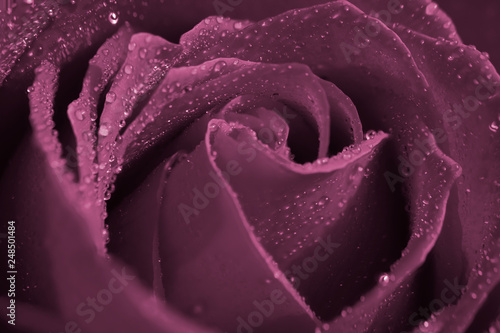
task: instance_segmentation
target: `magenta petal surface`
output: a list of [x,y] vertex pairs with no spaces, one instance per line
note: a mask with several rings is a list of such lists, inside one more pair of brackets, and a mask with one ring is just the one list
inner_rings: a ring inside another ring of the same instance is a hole
[[[259,327],[259,332],[274,332],[279,329],[299,329],[303,332],[313,332],[319,322],[285,278],[280,274],[277,265],[259,244],[243,213],[234,193],[224,179],[222,172],[214,163],[211,146],[213,131],[217,132],[224,121],[212,121],[205,139],[192,154],[182,157],[168,172],[165,180],[159,230],[161,264],[166,300],[194,318],[211,326],[215,325],[225,330],[235,330],[255,309],[256,304],[272,304],[273,316],[265,320]],[[217,192],[208,203],[197,202],[197,193],[210,185]],[[179,188],[192,188],[192,191],[179,191]]]
[[[476,25],[480,50],[495,30],[459,19],[457,29],[449,16],[430,0],[274,1],[217,0],[155,1],[27,1],[6,2],[13,12],[0,10],[0,93],[1,111],[0,217],[18,222],[18,331],[40,332],[69,330],[68,324],[88,332],[353,332],[494,332],[500,329],[500,214],[499,77],[488,54],[462,43],[472,36],[460,33],[464,26]],[[437,1],[446,8],[468,8],[460,2]],[[483,22],[490,22],[498,6],[490,5]],[[105,306],[91,311],[92,296]],[[2,295],[0,304],[3,308],[10,300]]]
[[[124,164],[139,157],[144,148],[169,139],[198,117],[215,106],[220,106],[241,95],[243,90],[246,94],[257,95],[285,103],[299,115],[296,120],[305,122],[310,129],[312,139],[317,147],[310,147],[304,152],[309,158],[324,157],[327,153],[330,129],[328,125],[330,116],[328,101],[322,86],[318,80],[307,67],[299,64],[277,65],[248,62],[235,59],[217,59],[197,66],[172,68],[150,98],[151,104],[145,107],[138,116],[126,130],[117,151],[119,156],[123,156]],[[254,80],[252,76],[257,76],[260,80]],[[295,84],[296,80],[300,80],[302,84]]]

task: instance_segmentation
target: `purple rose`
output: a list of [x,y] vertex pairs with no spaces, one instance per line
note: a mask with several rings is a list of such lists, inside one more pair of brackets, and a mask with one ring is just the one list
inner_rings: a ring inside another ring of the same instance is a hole
[[[480,30],[467,28],[468,20],[459,20],[456,27],[436,3],[421,0],[331,1],[276,1],[268,4],[245,0],[185,1],[80,1],[50,0],[40,3],[27,0],[0,13],[0,100],[2,104],[0,200],[2,226],[0,242],[5,251],[1,325],[10,332],[313,332],[500,332],[500,155],[498,129],[500,122],[500,79],[488,55],[468,45]],[[498,64],[499,54],[488,26],[477,44],[492,51],[492,60]],[[443,1],[443,5],[459,16],[465,5]],[[480,6],[498,14],[500,7],[483,1]]]

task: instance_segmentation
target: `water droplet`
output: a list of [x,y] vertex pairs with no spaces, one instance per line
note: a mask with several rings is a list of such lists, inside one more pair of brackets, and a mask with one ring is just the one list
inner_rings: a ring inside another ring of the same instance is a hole
[[103,136],[104,137],[108,135],[109,135],[109,126],[106,124],[102,124],[99,129],[99,135]]
[[128,50],[131,51],[132,51],[136,48],[137,44],[134,42],[130,42],[128,45]]
[[490,131],[494,132],[495,133],[497,132],[499,127],[497,123],[495,122],[497,121],[493,121],[489,126]]
[[438,9],[438,5],[436,3],[432,2],[426,6],[426,10],[425,11],[427,15],[432,15],[436,13]]
[[234,25],[234,29],[239,30],[240,30],[244,27],[243,26],[242,22],[235,22]]
[[389,274],[385,273],[383,274],[379,277],[379,278],[378,282],[383,286],[389,285],[388,284],[390,280],[390,278]]
[[116,99],[116,95],[115,93],[110,91],[106,96],[106,102],[109,103],[113,103]]
[[57,13],[57,9],[55,8],[48,8],[47,11],[48,16],[51,17],[55,17]]
[[80,109],[76,109],[78,110],[75,110],[74,114],[76,119],[81,121],[85,119],[85,114],[84,110]]
[[104,195],[103,199],[107,201],[111,198],[111,191],[106,191],[104,194]]
[[365,135],[366,140],[370,140],[375,138],[376,134],[377,133],[373,130],[369,130]]
[[359,145],[355,145],[353,144],[349,146],[349,150],[353,153],[355,154],[359,154],[361,151],[362,150],[360,146]]
[[325,204],[329,201],[329,197],[325,196],[321,197],[317,203],[318,206],[321,207],[325,206]]
[[114,12],[111,12],[108,17],[109,22],[114,25],[116,25],[118,23],[119,19],[118,15]]
[[127,64],[126,66],[125,64],[124,71],[125,73],[129,75],[132,74],[133,70],[133,66],[129,64]]
[[220,72],[223,68],[227,66],[227,65],[225,61],[220,61],[218,62],[214,65],[213,70],[215,72]]
[[109,241],[109,230],[107,228],[103,228],[105,229],[102,229],[102,235],[103,239],[107,242]]
[[139,51],[139,57],[142,59],[146,58],[147,52],[148,52],[146,48],[141,48]]

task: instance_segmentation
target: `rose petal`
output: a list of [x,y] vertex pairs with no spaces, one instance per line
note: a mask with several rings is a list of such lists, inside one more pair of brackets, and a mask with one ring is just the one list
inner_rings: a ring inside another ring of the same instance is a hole
[[190,30],[181,36],[179,43],[183,48],[196,48],[203,47],[212,43],[214,36],[220,34],[224,35],[230,33],[240,30],[254,23],[254,22],[247,20],[234,20],[222,17],[209,16],[203,20]]
[[[53,103],[56,90],[57,90],[58,70],[54,65],[48,62],[43,62],[41,66],[35,70],[37,76],[29,93],[31,113],[30,118],[34,133],[36,138],[48,160],[48,162],[55,174],[63,185],[68,196],[76,201],[77,195],[82,195],[74,182],[74,174],[70,173],[66,166],[66,160],[61,158],[62,151],[57,132],[54,128],[53,113]],[[85,200],[79,210],[82,215],[86,217],[90,234],[97,250],[102,255],[105,251],[105,245],[102,238],[103,222],[95,216],[93,209],[97,203],[93,200],[93,196],[86,193]]]
[[[113,260],[108,260],[102,256],[102,232],[98,237],[95,233],[98,222],[85,208],[76,203],[81,201],[80,194],[72,181],[71,174],[65,171],[65,162],[60,156],[60,144],[57,140],[57,132],[53,131],[52,105],[57,84],[57,70],[51,63],[45,62],[36,71],[37,75],[33,86],[30,90],[30,99],[32,111],[31,118],[36,148],[22,151],[20,161],[24,160],[31,171],[26,173],[35,178],[23,177],[15,177],[18,183],[14,192],[19,194],[17,200],[24,208],[29,206],[36,217],[15,212],[15,220],[25,226],[28,232],[39,232],[43,243],[33,245],[25,241],[21,251],[35,249],[39,255],[37,259],[43,268],[35,263],[28,271],[33,273],[35,280],[19,279],[29,286],[38,282],[45,283],[42,292],[49,292],[52,297],[45,297],[56,301],[50,307],[67,325],[67,321],[74,321],[76,325],[98,333],[115,329],[122,331],[144,329],[151,332],[175,332],[179,330],[189,332],[208,332],[202,328],[194,325],[170,309],[162,306],[152,300],[146,291],[127,272],[125,267],[121,267]],[[90,305],[86,304],[91,296],[103,297],[105,290],[111,299],[102,311],[92,312],[95,316],[91,320],[89,311],[83,311]],[[118,290],[116,286],[117,282],[121,283],[122,289]],[[3,197],[2,206],[8,201]],[[39,222],[33,226],[34,219]],[[27,235],[24,240],[31,239]],[[123,314],[127,318],[119,318]],[[19,205],[14,205],[16,211]],[[11,193],[8,200],[12,200]]]
[[[210,145],[212,133],[209,129],[205,141],[192,153],[174,165],[167,176],[160,219],[160,251],[166,300],[197,320],[227,330],[233,330],[240,324],[238,317],[247,318],[255,309],[255,302],[271,302],[279,292],[279,304],[273,304],[273,316],[263,319],[258,331],[267,332],[274,332],[278,329],[298,329],[302,331],[313,330],[319,323],[291,286],[288,281],[278,274],[279,270],[255,239],[234,194],[223,178],[220,170],[214,166]],[[203,208],[194,203],[195,207],[190,208],[196,188],[204,188],[209,183],[218,188],[218,194]],[[223,121],[219,120],[211,123],[209,128],[213,129]],[[195,212],[190,217],[189,212]]]
[[[498,304],[498,299],[493,298],[488,300],[489,295],[493,296],[498,293],[498,286],[500,283],[500,234],[498,226],[494,224],[488,224],[483,237],[483,245],[479,253],[479,257],[468,278],[466,289],[463,293],[458,303],[447,307],[441,312],[435,315],[435,320],[430,321],[428,324],[430,332],[459,331],[465,331],[473,321],[475,316],[484,304],[486,307],[488,303]],[[489,310],[484,308],[485,315],[491,318],[498,311],[498,307]]]
[[[266,3],[266,11],[262,11],[262,7],[245,1],[221,13],[213,1],[207,0],[200,1],[195,0],[179,3],[174,2],[167,5],[163,2],[146,3],[139,1],[104,3],[96,0],[58,6],[53,24],[47,27],[32,43],[31,50],[37,50],[41,45],[45,52],[31,56],[23,55],[21,62],[14,71],[14,76],[18,78],[20,74],[30,72],[40,64],[43,59],[50,58],[57,65],[62,65],[72,59],[76,55],[97,44],[101,44],[105,39],[113,34],[122,22],[129,22],[136,27],[152,33],[175,41],[186,31],[205,18],[212,15],[229,16],[257,20],[277,14],[289,9],[305,6],[303,0],[278,0],[271,3]],[[30,16],[30,12],[26,12],[33,6],[18,4],[15,16],[21,15]],[[36,3],[33,11],[47,18],[46,3]],[[3,12],[0,17],[2,31],[9,29],[7,25],[9,15]],[[24,22],[24,30],[30,31],[33,27],[32,21],[15,22],[13,26],[17,28]],[[19,37],[15,35],[10,38],[2,39],[3,45],[13,44],[13,38]],[[325,0],[311,0],[308,5],[325,2]],[[109,17],[113,13],[117,14],[116,21]],[[187,6],[193,10],[186,11]]]
[[[34,144],[36,140],[32,137],[25,137],[15,154],[9,161],[9,163],[0,180],[0,214],[6,229],[7,221],[15,221],[16,231],[16,268],[18,272],[16,279],[16,285],[18,293],[16,293],[16,303],[27,302],[42,307],[49,312],[54,312],[57,308],[57,299],[49,296],[56,294],[57,286],[47,272],[51,269],[47,257],[47,244],[45,240],[47,232],[43,222],[33,223],[33,221],[40,221],[49,206],[44,206],[40,198],[46,197],[45,190],[47,183],[44,167],[44,156]],[[1,284],[4,290],[9,290],[7,282],[4,278]],[[26,317],[26,321],[32,324],[37,324],[30,321]],[[6,240],[2,240],[2,246],[5,246]]]
[[[79,98],[71,103],[68,107],[67,114],[72,126],[76,141],[78,164],[78,170],[79,182],[84,189],[84,193],[88,196],[87,200],[103,200],[97,194],[96,190],[98,185],[96,177],[97,173],[96,155],[97,127],[96,120],[99,114],[98,105],[101,95],[115,76],[125,59],[127,50],[127,46],[133,32],[129,25],[125,25],[118,33],[104,43],[90,62],[89,67],[85,76],[81,93]],[[102,205],[100,216],[106,207]]]
[[[332,158],[304,166],[295,164],[278,156],[254,139],[249,131],[237,128],[214,137],[213,147],[216,154],[216,162],[221,170],[231,163],[238,163],[238,174],[229,178],[229,183],[236,193],[259,241],[278,263],[280,268],[289,279],[293,276],[295,286],[318,316],[326,320],[338,315],[344,306],[356,302],[360,296],[375,284],[379,275],[389,268],[390,262],[398,259],[405,244],[405,227],[400,221],[405,218],[401,202],[399,212],[389,204],[393,199],[393,193],[385,185],[385,180],[378,168],[383,169],[383,163],[373,163],[384,159],[373,151],[387,135],[380,134],[356,147]],[[313,250],[329,242],[340,244],[339,248],[328,248],[326,257],[320,261]],[[376,192],[377,201],[367,207],[359,208],[356,202],[373,201]],[[381,246],[379,240],[384,236],[390,241]],[[311,260],[316,260],[315,268],[310,268]],[[346,258],[357,263],[353,265],[347,262]],[[365,229],[363,233],[356,232],[361,228]],[[318,294],[318,285],[323,286]],[[334,297],[338,302],[330,302]],[[374,179],[378,173],[378,180]]]
[[[469,268],[476,260],[476,249],[480,248],[482,221],[491,219],[498,221],[498,217],[489,217],[500,197],[500,192],[495,184],[500,178],[500,154],[496,148],[500,142],[498,136],[489,127],[493,124],[500,123],[497,110],[500,105],[500,96],[499,92],[500,78],[489,61],[478,52],[469,47],[437,41],[411,33],[402,35],[431,86],[437,87],[433,93],[438,104],[436,109],[444,120],[436,124],[446,132],[447,140],[441,145],[463,168],[464,179],[457,183],[459,202],[457,206],[462,223],[465,250]],[[476,160],[486,160],[487,169],[477,167]]]
[[[103,332],[115,330],[122,331],[176,332],[180,330],[184,332],[205,332],[207,331],[189,322],[171,310],[164,307],[151,298],[148,291],[144,290],[135,278],[134,274],[127,268],[97,255],[90,240],[90,236],[85,226],[87,222],[74,211],[74,202],[68,202],[67,197],[56,187],[46,189],[51,195],[47,197],[60,203],[57,209],[49,209],[47,216],[42,217],[48,231],[47,241],[51,267],[51,276],[57,287],[60,310],[66,320],[76,322],[78,326],[93,332]],[[102,297],[103,290],[116,290],[111,294],[112,299],[101,312],[94,312],[96,317],[91,320],[88,313],[83,315],[75,316],[75,311],[82,314],[89,305],[85,305],[89,297]],[[56,178],[49,178],[50,182],[54,182]],[[71,235],[71,237],[61,237],[61,235]],[[47,206],[52,207],[51,205],[47,202]]]
[[110,207],[107,222],[109,226],[109,240],[108,249],[110,253],[117,256],[128,265],[134,269],[144,284],[153,289],[154,271],[153,247],[154,237],[157,228],[160,210],[159,190],[161,192],[161,184],[164,174],[164,166],[160,165],[155,169],[136,187],[132,193],[122,199],[117,205]]
[[[312,150],[310,144],[307,151],[297,151],[297,155],[302,154],[304,158],[314,159],[317,155],[325,156],[328,148],[329,128],[329,106],[322,86],[306,66],[298,65],[271,65],[246,62],[235,59],[217,59],[198,66],[174,68],[169,71],[165,79],[150,99],[151,105],[146,106],[138,117],[127,129],[123,136],[123,140],[117,151],[117,156],[122,156],[125,164],[138,158],[145,147],[149,147],[161,141],[165,141],[175,135],[194,119],[215,106],[220,106],[243,93],[261,95],[285,103],[298,111],[307,123],[319,136],[318,150]],[[257,82],[253,77],[260,77]],[[294,84],[301,81],[301,85]]]
[[352,144],[360,144],[363,139],[363,135],[362,124],[355,106],[352,102],[351,99],[332,83],[324,80],[321,81],[326,93],[330,107],[330,126],[331,134],[329,150],[330,157],[344,148]]
[[[441,41],[436,41],[414,33],[399,33],[411,50],[431,85],[437,87],[448,87],[434,93],[443,117],[442,129],[446,132],[448,140],[442,144],[449,153],[462,167],[464,177],[457,183],[455,204],[448,209],[448,216],[457,219],[459,223],[451,233],[451,237],[458,238],[465,259],[455,264],[455,271],[462,270],[464,275],[475,274],[471,269],[485,260],[476,249],[484,247],[488,242],[495,239],[494,232],[488,230],[488,225],[500,225],[500,216],[493,214],[500,201],[500,192],[497,185],[500,178],[499,168],[500,158],[498,151],[498,136],[493,131],[499,122],[498,111],[500,100],[498,89],[500,79],[493,66],[484,55],[478,52],[473,48]],[[447,250],[449,243],[435,249],[437,259],[442,261],[443,275],[449,271],[444,264],[454,260],[457,250],[451,252]],[[473,302],[474,306],[470,305],[469,315],[459,316],[454,325],[465,327],[472,320],[471,316],[481,303]],[[482,160],[487,169],[477,167],[476,160]]]
[[[234,109],[234,104],[245,109],[245,108],[249,106],[242,103],[240,97],[230,102],[223,110],[223,119],[227,122],[243,124],[254,131],[257,135],[258,139],[265,144],[271,149],[286,156],[289,156],[289,149],[287,149],[286,143],[289,132],[289,128],[285,120],[277,114],[276,109],[272,110],[268,108],[261,107],[255,108],[251,108],[251,115],[243,113],[236,113]],[[232,105],[231,104],[236,101],[238,101]]]
[[111,169],[117,164],[116,159],[123,156],[115,156],[115,148],[120,129],[125,126],[125,122],[134,117],[134,110],[150,89],[148,85],[148,78],[160,61],[165,59],[170,63],[181,50],[176,45],[170,43],[159,37],[143,33],[133,35],[128,46],[128,53],[120,71],[106,96],[106,102],[99,123],[97,151],[99,166],[99,196],[110,197],[105,192],[112,181],[112,177],[117,171]]
[[[361,0],[348,0],[353,4],[366,13],[379,19],[390,28],[397,26],[419,32],[428,36],[436,38],[440,37],[454,41],[461,42],[460,38],[457,34],[455,26],[449,16],[439,8],[438,4],[429,0],[407,1],[405,2],[397,0],[377,0],[373,1]],[[375,30],[371,30],[368,26],[361,31],[366,35],[374,34]]]
[[494,331],[500,329],[500,306],[499,302],[500,298],[500,284],[497,284],[494,288],[489,290],[489,294],[487,299],[482,306],[480,310],[476,313],[473,321],[466,331],[467,333],[480,332],[489,332]]
[[25,51],[48,26],[54,17],[54,9],[49,3],[39,3],[36,7],[23,4],[19,4],[14,10],[14,14],[18,15],[17,20],[17,24],[12,22],[10,17],[5,18],[1,16],[1,23],[6,22],[7,27],[1,26],[1,31],[5,33],[0,40],[0,60],[0,87],[5,79],[10,73],[16,61],[18,61]]
[[[420,167],[407,181],[412,189],[409,194],[411,229],[412,233],[410,239],[399,260],[392,265],[389,272],[379,280],[379,285],[369,292],[354,306],[341,317],[337,318],[330,323],[329,332],[358,332],[377,327],[387,329],[387,316],[378,317],[378,309],[383,305],[392,301],[391,297],[402,284],[411,282],[414,273],[424,262],[432,249],[441,231],[450,189],[460,172],[458,165],[438,150],[434,150]],[[399,325],[397,321],[391,321],[392,325]],[[354,327],[352,322],[357,322]],[[405,300],[409,296],[403,296]],[[385,324],[380,324],[380,320]]]

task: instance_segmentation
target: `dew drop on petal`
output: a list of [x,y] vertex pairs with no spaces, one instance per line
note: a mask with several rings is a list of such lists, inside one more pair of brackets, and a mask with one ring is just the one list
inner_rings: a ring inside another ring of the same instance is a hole
[[499,127],[497,123],[494,120],[489,126],[490,131],[491,131],[495,133],[497,132]]
[[133,70],[133,66],[129,64],[127,64],[126,66],[125,64],[124,71],[125,73],[129,75],[132,74]]
[[99,129],[99,135],[103,136],[104,137],[108,135],[109,135],[109,129],[107,125],[106,124],[102,124]]
[[103,239],[107,242],[109,242],[109,232],[107,228],[104,228],[102,231],[102,235]]
[[221,61],[217,62],[214,66],[213,71],[215,72],[219,72],[227,65],[225,61]]
[[81,121],[85,119],[85,114],[84,110],[80,109],[76,109],[78,110],[75,110],[74,114],[76,119]]
[[145,48],[141,48],[139,51],[139,57],[142,59],[146,58],[147,53],[147,49]]
[[435,14],[438,8],[438,5],[436,3],[432,2],[426,6],[426,10],[425,11],[427,15],[431,15]]
[[375,138],[376,134],[377,133],[373,130],[369,130],[365,135],[366,140],[370,140],[374,138]]
[[104,195],[103,199],[107,201],[111,198],[111,193],[110,191],[106,191],[104,194]]
[[318,206],[321,207],[325,206],[325,205],[329,200],[330,199],[326,196],[322,196],[324,197],[321,197],[317,203]]
[[109,92],[106,96],[106,102],[109,103],[113,103],[116,99],[116,94],[113,92]]
[[49,8],[47,11],[47,13],[49,17],[52,17],[56,16],[57,13],[56,9],[52,8]]
[[114,12],[111,12],[108,17],[109,22],[114,25],[116,25],[117,24],[119,19],[118,15]]
[[385,273],[383,274],[379,277],[379,278],[378,282],[383,286],[389,285],[388,284],[390,280],[389,274]]
[[136,48],[137,44],[134,42],[130,42],[128,45],[128,50],[131,51],[132,51]]

